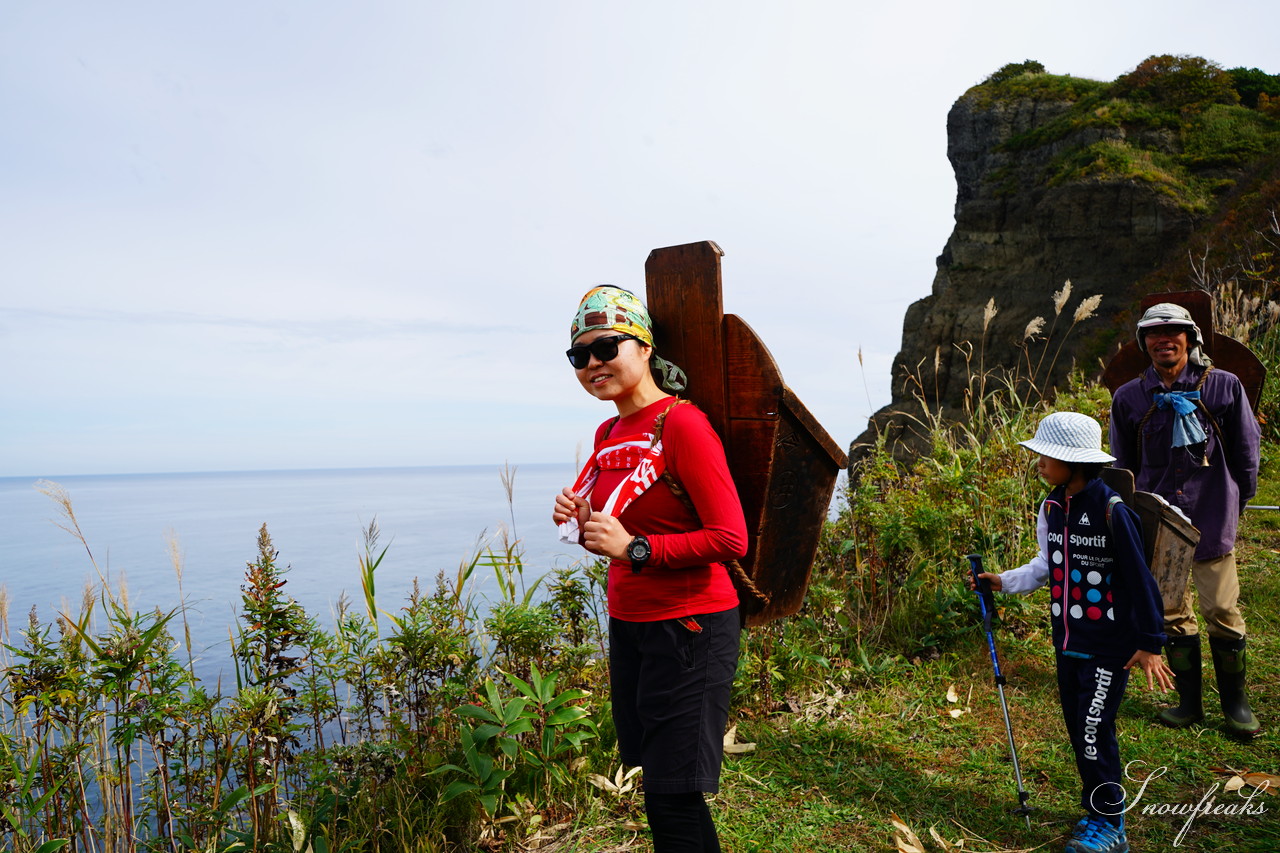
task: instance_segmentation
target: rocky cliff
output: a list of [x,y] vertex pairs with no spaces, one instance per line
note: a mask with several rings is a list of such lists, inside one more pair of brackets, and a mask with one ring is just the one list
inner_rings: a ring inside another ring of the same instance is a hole
[[[964,418],[966,399],[980,371],[991,377],[1014,375],[1023,392],[1037,394],[1062,381],[1074,363],[1091,372],[1130,335],[1131,311],[1146,288],[1176,289],[1191,286],[1187,245],[1195,230],[1217,214],[1243,179],[1256,180],[1260,164],[1280,149],[1280,118],[1241,104],[1228,73],[1201,59],[1155,57],[1111,84],[1046,74],[1035,62],[1008,67],[957,99],[948,116],[948,155],[957,179],[955,228],[938,258],[931,294],[911,305],[905,316],[902,345],[894,363],[893,401],[873,417],[869,429],[852,444],[851,459],[880,434],[910,441],[913,421],[925,409],[955,419]],[[1216,88],[1173,96],[1150,83],[1168,83],[1168,74],[1207,78]],[[1156,74],[1133,78],[1157,60]],[[1231,142],[1232,132],[1249,143]]]

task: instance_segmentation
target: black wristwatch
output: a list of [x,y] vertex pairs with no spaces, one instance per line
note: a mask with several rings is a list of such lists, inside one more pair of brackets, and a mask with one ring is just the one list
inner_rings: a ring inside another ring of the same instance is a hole
[[631,563],[633,573],[639,573],[652,554],[652,548],[647,538],[642,535],[636,535],[627,546],[626,554]]

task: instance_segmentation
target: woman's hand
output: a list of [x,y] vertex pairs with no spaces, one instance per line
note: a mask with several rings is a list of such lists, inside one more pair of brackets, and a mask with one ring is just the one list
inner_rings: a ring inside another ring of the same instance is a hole
[[598,555],[619,559],[625,558],[627,548],[633,537],[614,516],[599,512],[592,512],[583,527],[583,545],[589,551]]
[[1149,689],[1154,691],[1156,681],[1166,691],[1174,689],[1173,672],[1168,666],[1160,654],[1156,654],[1139,649],[1134,654],[1124,668],[1128,670],[1136,664],[1145,672]]
[[573,492],[570,488],[566,487],[556,497],[553,512],[553,521],[557,526],[577,517],[580,528],[585,525],[591,514],[590,506],[587,500]]

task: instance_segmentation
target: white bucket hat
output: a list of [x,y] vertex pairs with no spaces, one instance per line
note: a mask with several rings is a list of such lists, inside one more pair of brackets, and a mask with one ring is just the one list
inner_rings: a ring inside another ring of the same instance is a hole
[[1115,457],[1101,451],[1101,426],[1095,419],[1081,413],[1071,412],[1056,412],[1048,415],[1040,422],[1033,439],[1018,443],[1036,453],[1065,462],[1103,463],[1114,461]]

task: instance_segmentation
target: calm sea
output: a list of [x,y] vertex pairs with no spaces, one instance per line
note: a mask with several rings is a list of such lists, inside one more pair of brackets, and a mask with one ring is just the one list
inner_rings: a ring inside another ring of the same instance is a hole
[[[516,465],[510,503],[499,466],[60,477],[54,480],[67,491],[94,560],[116,588],[123,582],[131,610],[170,609],[185,597],[196,647],[209,664],[228,659],[228,632],[235,623],[246,564],[256,559],[258,530],[265,522],[282,564],[290,566],[284,589],[324,625],[331,626],[334,606],[344,593],[362,613],[364,606],[358,570],[364,530],[375,518],[387,553],[376,574],[378,606],[391,613],[402,607],[416,577],[428,591],[440,570],[452,577],[460,565],[504,529],[521,542],[527,580],[580,561],[586,553],[558,542],[549,517],[554,495],[577,474],[569,465]],[[98,579],[86,547],[57,525],[66,523],[56,503],[37,489],[35,478],[0,478],[0,583],[7,591],[11,631],[23,626],[33,605],[42,624],[52,621],[58,611],[78,612],[85,585]],[[476,594],[492,598],[495,587],[488,569],[476,571]],[[169,539],[175,539],[183,559],[182,597],[170,552]]]

